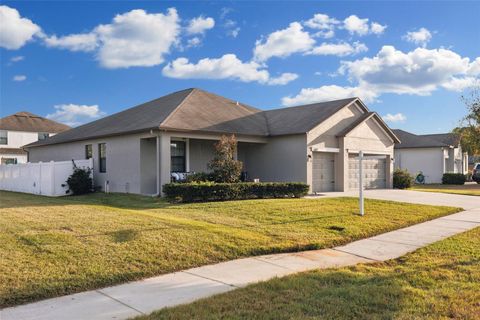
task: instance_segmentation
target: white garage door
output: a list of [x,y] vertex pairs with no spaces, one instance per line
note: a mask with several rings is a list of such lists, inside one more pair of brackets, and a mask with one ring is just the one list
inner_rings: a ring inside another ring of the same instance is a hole
[[313,192],[323,192],[334,191],[335,182],[334,177],[334,153],[313,152],[312,173],[312,188]]
[[[386,161],[385,156],[374,157],[370,156],[368,158],[363,160],[363,169],[364,185],[365,189],[371,189],[386,188]],[[357,159],[358,155],[349,155],[349,188],[350,190],[359,188],[359,160]]]

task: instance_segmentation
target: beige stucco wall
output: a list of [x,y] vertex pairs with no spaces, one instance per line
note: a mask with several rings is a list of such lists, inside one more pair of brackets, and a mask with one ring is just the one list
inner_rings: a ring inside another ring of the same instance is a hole
[[[85,159],[85,145],[92,144],[94,167],[94,175],[95,185],[103,187],[106,180],[109,180],[110,192],[120,192],[141,193],[140,150],[140,138],[148,137],[148,134],[135,134],[123,136],[115,137],[110,137],[102,139],[97,139],[61,144],[30,148],[29,153],[29,162],[50,161],[65,161],[75,159]],[[98,143],[106,143],[107,155],[107,173],[100,173],[98,170]]]
[[414,176],[422,171],[426,178],[426,183],[441,183],[442,176],[445,171],[445,156],[449,152],[441,148],[435,147],[437,148],[419,148],[397,149],[395,151],[395,168],[405,169]]
[[209,170],[207,165],[210,160],[213,159],[215,150],[214,145],[216,142],[215,140],[211,140],[189,139],[189,171],[196,172],[208,172]]
[[299,182],[307,182],[306,171],[307,155],[306,134],[273,137],[269,139],[267,144],[249,145],[245,152],[245,163],[250,179],[258,178],[262,181]]
[[360,108],[355,104],[353,104],[348,107],[344,108],[333,115],[328,119],[308,132],[307,141],[308,146],[313,146],[313,145],[324,148],[339,148],[339,142],[336,136],[363,114]]

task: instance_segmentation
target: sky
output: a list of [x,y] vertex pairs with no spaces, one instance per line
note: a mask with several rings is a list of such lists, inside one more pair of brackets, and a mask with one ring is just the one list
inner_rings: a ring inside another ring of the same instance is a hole
[[0,6],[0,115],[5,116],[20,111],[27,111],[74,126],[100,118],[185,88],[197,87],[261,109],[278,108],[359,96],[371,110],[379,113],[390,126],[421,134],[449,132],[467,112],[459,97],[480,82],[480,1],[402,1],[323,1],[180,1],[174,2],[152,1],[1,1]]

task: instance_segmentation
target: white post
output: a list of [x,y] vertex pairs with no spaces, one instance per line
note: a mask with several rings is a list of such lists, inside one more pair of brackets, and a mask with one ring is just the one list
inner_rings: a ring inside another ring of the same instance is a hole
[[359,197],[360,215],[363,216],[364,216],[364,203],[363,184],[363,162],[362,164],[363,157],[363,151],[359,151]]

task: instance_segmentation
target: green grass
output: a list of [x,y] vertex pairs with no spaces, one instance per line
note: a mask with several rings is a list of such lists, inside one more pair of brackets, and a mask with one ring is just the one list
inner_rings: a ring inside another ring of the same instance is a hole
[[277,252],[283,252],[330,247],[458,211],[458,208],[436,207],[371,200],[366,200],[366,217],[358,216],[357,200],[352,198],[320,199],[292,199],[256,200],[175,205],[169,204],[157,198],[115,194],[96,194],[85,196],[58,198],[51,198],[8,192],[0,192],[0,306],[5,307],[45,298],[78,292],[193,267],[241,257]]
[[480,184],[476,184],[454,185],[430,184],[424,185],[416,185],[412,186],[411,190],[420,191],[433,192],[446,193],[466,195],[475,196],[480,196]]
[[398,259],[385,262],[338,269],[317,270],[277,279],[253,285],[224,294],[198,301],[194,303],[160,311],[148,316],[135,318],[138,320],[183,319],[361,319],[480,319],[480,227],[476,229],[436,243]]

